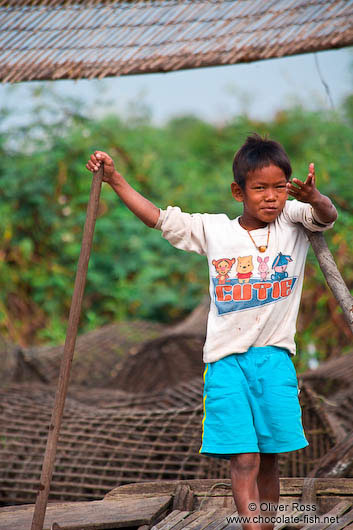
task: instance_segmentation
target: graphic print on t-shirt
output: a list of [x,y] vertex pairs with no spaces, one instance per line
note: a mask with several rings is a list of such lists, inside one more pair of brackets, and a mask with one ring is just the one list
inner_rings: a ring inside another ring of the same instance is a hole
[[[217,276],[212,277],[214,288],[214,299],[219,315],[253,308],[282,300],[288,297],[291,293],[297,280],[296,276],[289,276],[287,269],[289,263],[293,261],[290,255],[286,255],[279,252],[275,257],[270,268],[268,265],[269,257],[257,257],[257,270],[255,270],[254,260],[252,255],[227,258],[221,258],[217,260],[213,260],[212,263],[216,270]],[[231,271],[236,262],[236,270],[232,273],[234,277],[230,277]]]
[[224,258],[222,258],[218,260],[213,260],[212,263],[214,266],[218,274],[217,278],[218,280],[218,284],[220,285],[225,283],[229,278],[228,272],[229,272],[235,262],[234,258],[230,259]]

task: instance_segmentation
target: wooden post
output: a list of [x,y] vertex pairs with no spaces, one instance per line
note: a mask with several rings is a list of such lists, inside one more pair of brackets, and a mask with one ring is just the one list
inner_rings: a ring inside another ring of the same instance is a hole
[[327,283],[341,308],[352,333],[353,335],[353,298],[342,277],[337,267],[333,257],[321,232],[311,232],[306,229],[306,233],[309,239]]
[[103,173],[103,166],[93,176],[90,195],[87,210],[80,255],[77,268],[68,324],[59,377],[49,430],[46,448],[43,462],[39,488],[37,495],[31,530],[42,530],[44,521],[50,486],[54,465],[57,445],[67,391],[80,316],[88,266],[99,202]]

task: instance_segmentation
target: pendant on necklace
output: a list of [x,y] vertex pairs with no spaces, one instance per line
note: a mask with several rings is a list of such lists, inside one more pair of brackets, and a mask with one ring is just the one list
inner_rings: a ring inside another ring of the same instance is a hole
[[270,231],[270,225],[268,225],[267,240],[266,245],[257,246],[249,230],[247,230],[248,234],[256,249],[261,253],[263,253],[267,251],[269,243]]
[[[251,231],[246,228],[244,226],[244,228],[247,232],[256,249],[261,253],[263,253],[267,251],[269,243],[270,231],[270,224],[268,224],[267,236],[267,240],[266,245],[257,246],[250,232]],[[239,220],[240,227],[242,225]]]

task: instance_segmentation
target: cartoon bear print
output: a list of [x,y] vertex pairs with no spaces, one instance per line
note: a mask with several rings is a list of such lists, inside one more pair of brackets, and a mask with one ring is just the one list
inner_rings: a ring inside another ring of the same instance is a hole
[[252,260],[252,256],[247,256],[241,257],[239,256],[237,260],[237,277],[239,281],[239,283],[249,283],[250,281],[250,277],[252,276],[252,272],[254,268]]
[[220,285],[225,284],[226,281],[229,281],[229,274],[228,274],[235,262],[235,258],[230,259],[226,258],[224,258],[217,260],[213,260],[212,263],[214,266],[218,274],[217,277],[219,286]]

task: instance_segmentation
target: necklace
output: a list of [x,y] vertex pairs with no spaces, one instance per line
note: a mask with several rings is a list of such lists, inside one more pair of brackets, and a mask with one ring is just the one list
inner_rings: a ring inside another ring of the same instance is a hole
[[259,252],[263,253],[267,251],[268,246],[269,242],[270,230],[270,225],[268,225],[267,240],[266,245],[257,246],[249,230],[247,230],[247,232],[254,245]]

